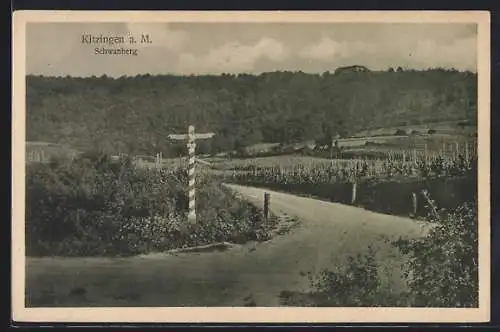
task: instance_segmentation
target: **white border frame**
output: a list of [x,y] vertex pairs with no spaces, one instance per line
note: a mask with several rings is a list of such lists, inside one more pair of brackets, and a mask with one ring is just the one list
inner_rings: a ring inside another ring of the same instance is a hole
[[[490,108],[490,14],[486,11],[354,11],[289,12],[277,11],[270,12],[240,11],[228,12],[178,11],[174,12],[148,11],[18,11],[13,13],[13,89],[12,130],[12,295],[13,320],[20,322],[173,322],[181,323],[188,322],[210,323],[214,322],[277,323],[382,323],[413,322],[446,323],[487,322],[490,318]],[[25,308],[25,298],[25,205],[25,126],[26,22],[136,22],[152,22],[344,22],[355,23],[476,23],[478,27],[478,91],[479,211],[479,308],[468,309],[414,308],[268,308],[228,307],[193,308],[183,307],[153,308]]]

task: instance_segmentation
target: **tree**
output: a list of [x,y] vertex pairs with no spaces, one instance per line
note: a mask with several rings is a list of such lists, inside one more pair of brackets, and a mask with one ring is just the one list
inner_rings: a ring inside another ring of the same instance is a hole
[[421,135],[420,131],[416,130],[412,130],[411,134],[412,136],[416,136]]
[[394,135],[398,136],[402,136],[407,135],[407,132],[405,130],[401,129],[397,129]]
[[[153,142],[158,149],[166,134],[186,128],[191,122],[197,129],[216,132],[212,146],[215,151],[229,151],[235,149],[235,138],[241,138],[245,146],[261,142],[290,143],[339,134],[342,138],[350,133],[373,128],[402,127],[400,123],[413,123],[417,120],[425,123],[430,120],[456,121],[458,114],[473,125],[477,114],[477,74],[438,70],[405,71],[403,76],[387,72],[355,73],[344,75],[276,72],[259,75],[187,76],[157,75],[114,78],[107,77],[79,78],[56,78],[29,75],[26,79],[27,99],[27,140],[38,140],[77,146],[84,150],[93,148],[99,140],[123,143],[129,153],[150,154]],[[455,86],[451,91],[446,86]],[[327,127],[331,133],[324,132]]]

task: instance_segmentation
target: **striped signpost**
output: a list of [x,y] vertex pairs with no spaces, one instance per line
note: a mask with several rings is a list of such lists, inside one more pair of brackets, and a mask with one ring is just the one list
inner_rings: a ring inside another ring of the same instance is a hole
[[175,140],[187,140],[188,156],[189,156],[188,163],[188,177],[189,181],[188,190],[188,221],[191,223],[196,223],[196,200],[195,196],[196,192],[195,185],[195,150],[196,146],[195,139],[207,139],[212,137],[216,134],[210,133],[195,134],[195,128],[191,124],[188,128],[188,135],[180,134],[175,134],[169,135],[169,138]]

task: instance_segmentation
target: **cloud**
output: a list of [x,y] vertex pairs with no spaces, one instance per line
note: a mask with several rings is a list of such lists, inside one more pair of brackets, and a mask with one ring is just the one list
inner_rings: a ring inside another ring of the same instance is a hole
[[330,37],[324,36],[317,42],[306,46],[299,52],[299,56],[307,59],[324,61],[333,60],[337,58],[342,58],[361,53],[370,53],[374,52],[374,46],[366,42],[358,41],[346,42],[344,41],[340,42],[333,39]]
[[[147,73],[210,74],[247,72],[255,73],[278,70],[300,70],[306,72],[323,72],[342,65],[361,64],[375,70],[399,66],[420,69],[431,67],[451,67],[476,71],[478,55],[476,27],[472,25],[436,24],[429,25],[412,24],[330,25],[326,24],[292,25],[280,28],[276,25],[257,25],[180,24],[150,23],[125,23],[34,23],[27,26],[26,59],[28,73],[51,75],[75,75],[82,76],[106,74],[115,76]],[[80,38],[83,33],[96,35],[103,34],[133,35],[140,40],[141,34],[148,34],[152,43],[134,45],[141,48],[137,57],[96,56],[93,51],[95,45],[83,45]]]
[[466,38],[457,39],[448,43],[439,43],[438,41],[430,39],[424,40],[420,40],[417,42],[413,52],[409,55],[421,66],[444,67],[453,67],[461,69],[476,70],[477,68],[477,39],[474,37],[468,37]]
[[471,34],[454,37],[450,33],[444,34],[424,34],[420,30],[417,37],[411,38],[397,34],[393,34],[392,38],[374,38],[373,40],[339,41],[325,35],[317,41],[307,45],[298,52],[298,56],[307,60],[334,63],[357,62],[378,69],[401,65],[416,68],[441,67],[471,70],[475,72],[477,65],[477,39],[475,35]]
[[236,42],[227,43],[219,47],[213,49],[204,55],[198,56],[191,53],[184,53],[179,56],[179,65],[181,70],[186,71],[212,72],[249,71],[253,69],[257,61],[261,59],[267,59],[273,61],[284,61],[289,55],[289,51],[283,43],[271,38],[264,37],[252,45],[247,45]]
[[159,47],[166,48],[173,51],[178,51],[182,50],[188,41],[189,37],[188,32],[177,30],[171,30],[167,24],[158,23],[154,24],[149,23],[129,23],[126,25],[130,34],[140,41],[141,35],[149,35],[149,39],[151,40],[151,44],[146,43],[142,44],[138,43],[137,47]]

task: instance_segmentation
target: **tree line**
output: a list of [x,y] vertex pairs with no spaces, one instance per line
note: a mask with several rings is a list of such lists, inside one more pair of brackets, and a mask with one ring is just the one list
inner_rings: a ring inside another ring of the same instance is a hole
[[216,132],[215,138],[199,142],[198,148],[201,153],[213,153],[238,149],[253,144],[265,142],[286,144],[308,140],[324,140],[334,136],[349,136],[360,130],[443,121],[474,121],[477,113],[477,73],[441,69],[411,70],[398,68],[385,71],[354,71],[346,70],[316,74],[286,71],[263,73],[258,75],[238,74],[206,75],[202,76],[148,75],[113,77],[65,77],[27,76],[27,140],[67,144],[83,150],[98,150],[107,153],[153,154],[161,151],[164,156],[176,156],[184,152],[185,143],[171,142],[167,138],[170,133],[186,133],[188,124],[193,124],[198,132]]

